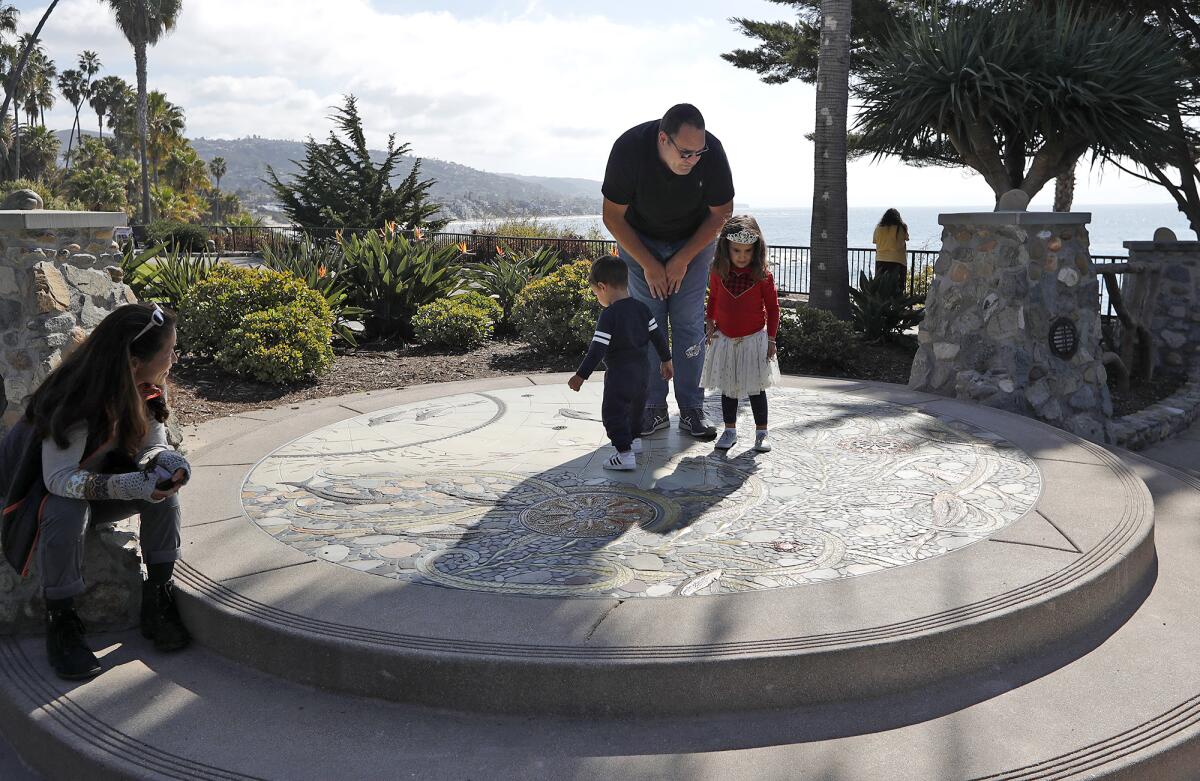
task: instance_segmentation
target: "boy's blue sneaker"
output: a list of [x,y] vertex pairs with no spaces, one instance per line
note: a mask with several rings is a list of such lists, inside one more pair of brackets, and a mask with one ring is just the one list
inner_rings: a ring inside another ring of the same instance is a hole
[[659,430],[666,429],[669,425],[669,417],[666,409],[652,409],[648,408],[644,412],[640,434],[642,436],[648,436]]
[[702,410],[698,409],[681,410],[678,426],[680,430],[699,440],[706,441],[715,439],[717,435],[716,427],[705,417]]

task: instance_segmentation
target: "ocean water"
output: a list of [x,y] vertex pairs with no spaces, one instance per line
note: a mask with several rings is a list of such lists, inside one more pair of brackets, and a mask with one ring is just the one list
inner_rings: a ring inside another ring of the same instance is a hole
[[[1186,219],[1171,204],[1087,205],[1079,204],[1073,211],[1093,213],[1089,229],[1092,256],[1124,256],[1128,253],[1123,246],[1124,241],[1150,240],[1158,227],[1169,227],[1182,240],[1194,240],[1197,236],[1189,229]],[[757,219],[769,244],[783,246],[810,246],[811,208],[773,208],[755,209],[751,207],[738,211],[751,214]],[[909,227],[910,239],[907,246],[911,250],[939,250],[941,240],[941,227],[938,223],[938,214],[949,212],[992,211],[990,206],[898,207]],[[851,248],[873,248],[871,240],[873,229],[885,209],[877,207],[851,207],[848,211],[848,243]],[[540,221],[570,228],[582,235],[595,226],[605,238],[611,238],[598,215],[536,218]],[[446,231],[463,231],[482,226],[480,221],[457,221],[447,226]]]

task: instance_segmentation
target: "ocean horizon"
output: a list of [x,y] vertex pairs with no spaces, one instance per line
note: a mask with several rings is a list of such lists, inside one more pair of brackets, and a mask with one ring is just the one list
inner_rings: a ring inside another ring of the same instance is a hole
[[[1158,227],[1170,227],[1182,241],[1196,239],[1185,218],[1172,204],[1108,204],[1092,205],[1078,204],[1073,212],[1091,212],[1092,218],[1088,226],[1091,255],[1096,256],[1127,256],[1123,241],[1149,241]],[[810,246],[811,208],[757,208],[740,206],[737,213],[749,213],[757,219],[768,244],[780,246]],[[942,228],[938,223],[938,215],[951,212],[991,211],[991,206],[949,206],[941,207],[919,206],[899,209],[909,227],[910,239],[907,246],[911,250],[940,250]],[[878,207],[850,207],[848,211],[848,243],[851,248],[872,248],[872,232],[884,210]],[[528,218],[585,234],[594,227],[606,238],[611,238],[598,214]],[[451,222],[444,230],[451,232],[462,232],[496,223],[501,220],[468,220]]]

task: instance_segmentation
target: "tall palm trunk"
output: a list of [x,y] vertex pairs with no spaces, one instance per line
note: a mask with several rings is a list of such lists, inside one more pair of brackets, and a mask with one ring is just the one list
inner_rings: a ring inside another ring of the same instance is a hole
[[816,87],[816,118],[814,156],[814,187],[811,232],[811,271],[810,304],[831,311],[843,320],[849,318],[849,295],[847,251],[847,192],[846,145],[851,14],[851,0],[822,0],[822,27]]
[[147,46],[143,39],[134,44],[138,98],[137,116],[141,170],[142,206],[143,225],[150,225],[151,215],[147,142],[148,136],[148,103],[147,80]]
[[19,110],[15,102],[13,106],[14,114],[14,139],[15,161],[15,166],[14,179],[20,179],[21,175],[21,160],[20,129]]
[[65,158],[66,168],[69,172],[71,165],[72,142],[76,133],[80,133],[80,142],[82,143],[80,122],[79,121],[79,110],[76,109],[75,119],[70,132],[68,142],[68,147]]

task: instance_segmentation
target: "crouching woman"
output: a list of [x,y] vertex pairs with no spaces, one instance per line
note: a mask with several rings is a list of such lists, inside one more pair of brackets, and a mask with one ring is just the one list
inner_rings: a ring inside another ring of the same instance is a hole
[[24,418],[41,444],[41,469],[46,495],[41,507],[36,551],[47,611],[47,650],[51,666],[60,677],[71,679],[88,678],[100,672],[99,661],[83,639],[84,629],[72,601],[86,589],[81,574],[85,530],[89,525],[140,515],[140,544],[149,575],[142,589],[141,630],[161,651],[182,649],[191,640],[175,606],[172,579],[174,564],[180,555],[180,507],[176,494],[190,477],[190,467],[183,457],[168,446],[164,424],[169,415],[165,397],[166,379],[175,360],[175,315],[155,304],[133,304],[117,308],[49,375],[32,396]]

